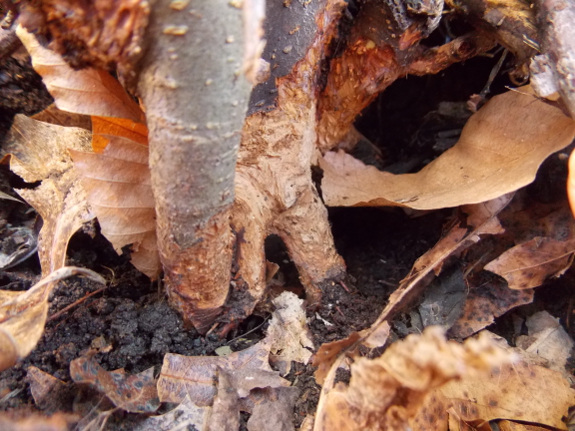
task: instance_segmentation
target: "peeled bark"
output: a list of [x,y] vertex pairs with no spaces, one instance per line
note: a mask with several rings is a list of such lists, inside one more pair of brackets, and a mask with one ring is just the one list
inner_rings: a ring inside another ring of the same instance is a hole
[[153,4],[145,42],[148,46],[139,78],[138,88],[144,103],[149,128],[150,164],[152,183],[156,204],[158,244],[165,275],[165,281],[171,303],[202,332],[208,329],[227,298],[232,260],[233,238],[229,223],[231,206],[234,200],[234,175],[241,128],[249,94],[249,86],[241,74],[242,60],[242,31],[241,10],[230,5],[228,0],[193,0],[183,8],[175,7],[172,0],[160,0]]
[[326,85],[320,97],[318,133],[320,149],[325,152],[347,139],[356,117],[383,91],[396,80],[409,74],[422,75],[439,72],[452,64],[472,57],[493,47],[495,43],[491,38],[477,33],[473,33],[454,40],[438,48],[424,48],[418,43],[430,33],[430,20],[421,16],[412,17],[406,12],[394,10],[389,6],[393,2],[383,2],[376,0],[368,0],[355,20],[347,46],[342,55],[331,61]]
[[321,62],[328,54],[328,46],[336,34],[339,18],[345,4],[339,0],[323,0],[304,6],[294,1],[288,9],[280,3],[268,4],[268,45],[263,57],[271,63],[272,75],[268,81],[255,88],[252,94],[251,114],[245,122],[236,173],[236,197],[232,220],[234,231],[238,233],[236,260],[237,268],[229,304],[231,316],[242,318],[250,314],[265,292],[266,283],[264,241],[269,234],[276,234],[282,238],[297,269],[310,306],[319,301],[322,287],[330,280],[342,275],[345,269],[343,261],[336,251],[325,208],[312,181],[311,166],[318,156],[316,128],[317,124],[317,96],[320,90]]

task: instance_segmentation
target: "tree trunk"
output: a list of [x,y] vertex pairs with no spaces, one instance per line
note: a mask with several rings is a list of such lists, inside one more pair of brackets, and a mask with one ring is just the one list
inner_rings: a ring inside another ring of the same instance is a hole
[[138,88],[145,106],[150,138],[150,167],[156,205],[158,244],[165,275],[165,282],[171,303],[201,331],[207,330],[227,298],[229,285],[233,238],[229,223],[231,206],[234,200],[234,175],[240,136],[250,89],[242,74],[242,31],[241,10],[231,6],[229,0],[192,0],[183,11],[171,0],[158,0],[152,7],[145,43],[148,47],[139,79]]

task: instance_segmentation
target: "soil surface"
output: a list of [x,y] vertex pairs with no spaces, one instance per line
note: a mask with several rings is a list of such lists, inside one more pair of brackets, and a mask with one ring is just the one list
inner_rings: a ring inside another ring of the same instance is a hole
[[[87,398],[99,396],[71,382],[69,364],[96,345],[112,346],[94,355],[97,362],[107,370],[123,368],[129,373],[136,373],[153,366],[158,374],[165,353],[170,352],[185,355],[215,355],[215,348],[228,344],[234,351],[245,349],[265,336],[268,316],[252,316],[222,339],[201,336],[193,330],[185,327],[180,316],[169,307],[161,285],[153,282],[130,266],[128,252],[119,257],[112,247],[100,234],[97,224],[86,227],[71,239],[68,254],[68,264],[92,269],[105,277],[109,283],[105,288],[86,279],[76,278],[61,282],[51,298],[48,322],[44,336],[35,350],[21,362],[0,374],[0,409],[17,412],[41,410],[48,414],[58,410],[71,411]],[[337,248],[346,261],[349,275],[343,280],[326,287],[319,308],[309,310],[309,327],[313,333],[315,345],[344,338],[352,332],[370,327],[384,307],[390,294],[410,269],[416,259],[432,247],[441,236],[445,225],[455,216],[455,210],[436,211],[413,217],[398,209],[336,208],[329,211]],[[374,102],[358,120],[357,127],[370,141],[357,149],[356,155],[365,161],[394,172],[415,172],[450,146],[449,138],[440,142],[436,138],[438,131],[460,129],[465,120],[457,112],[451,116],[438,110],[439,102],[465,103],[471,95],[481,91],[497,58],[483,57],[451,68],[441,75],[423,78],[409,78],[396,83]],[[49,104],[51,99],[25,60],[9,59],[0,64],[0,140],[9,128],[14,114],[38,112]],[[550,282],[537,290],[535,302],[514,311],[526,315],[543,308],[561,320],[571,336],[575,335],[572,319],[575,273],[571,270],[561,278]],[[306,415],[315,412],[320,388],[314,381],[314,366],[295,364],[287,378],[300,390],[294,414],[294,422],[297,427]],[[32,365],[65,382],[68,388],[50,407],[35,406],[26,377],[26,369]],[[40,278],[38,258],[34,256],[19,264],[0,273],[0,290],[26,290]],[[531,188],[534,198],[550,199],[552,189],[566,173],[565,162],[553,157],[543,167],[536,182]],[[36,215],[25,204],[2,200],[0,204],[0,230],[10,226],[32,226]],[[281,265],[276,277],[297,291],[297,277],[281,241],[272,237],[268,242],[268,259]],[[110,419],[106,428],[111,430],[130,429],[141,417],[117,411]],[[0,191],[15,195],[11,188],[27,186],[3,164],[0,168]],[[509,313],[499,318],[489,329],[510,339],[513,325]],[[504,76],[493,83],[493,92],[501,92],[508,83]],[[405,336],[400,318],[395,326],[394,338]]]

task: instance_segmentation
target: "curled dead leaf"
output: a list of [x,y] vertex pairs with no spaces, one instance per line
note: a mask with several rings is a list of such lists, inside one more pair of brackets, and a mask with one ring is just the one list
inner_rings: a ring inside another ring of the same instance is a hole
[[[336,387],[327,393],[325,403],[316,415],[315,431],[332,430],[341,431],[363,429],[423,429],[415,424],[416,414],[425,401],[429,393],[448,382],[469,375],[481,376],[493,368],[512,361],[512,355],[499,348],[488,338],[466,341],[463,345],[446,340],[441,329],[437,327],[428,327],[421,336],[412,335],[391,345],[381,357],[375,359],[359,358],[351,365],[351,379],[348,386],[340,382]],[[447,418],[446,411],[438,411],[437,417]],[[437,429],[432,426],[426,429]]]
[[94,218],[87,205],[85,193],[78,181],[78,176],[72,166],[72,162],[67,149],[84,150],[90,149],[90,133],[83,129],[58,126],[37,121],[21,115],[17,115],[8,136],[4,150],[8,155],[11,170],[30,183],[42,181],[41,185],[33,189],[18,190],[19,194],[40,214],[43,220],[43,225],[38,238],[38,251],[43,273],[45,276],[64,265],[68,240],[84,223]]
[[74,275],[83,275],[98,283],[106,284],[105,280],[98,274],[88,269],[73,267],[62,267],[41,280],[28,290],[24,292],[17,292],[0,290],[0,351],[2,355],[0,363],[1,371],[15,364],[17,360],[25,357],[33,350],[43,334],[48,311],[48,300],[50,293],[56,286],[58,281]]
[[108,372],[101,367],[93,358],[81,357],[72,361],[70,365],[70,374],[73,380],[77,383],[87,383],[96,387],[99,391],[103,393],[118,407],[130,412],[153,412],[157,410],[160,404],[156,387],[153,367],[135,375],[127,375],[123,369]]
[[80,70],[75,70],[70,67],[61,56],[41,45],[34,35],[19,25],[16,30],[18,36],[30,54],[33,66],[37,73],[42,76],[43,81],[53,98],[58,108],[64,111],[81,114],[125,118],[135,121],[143,121],[143,115],[138,105],[125,91],[118,81],[105,71],[88,68]]
[[343,152],[328,152],[319,162],[324,172],[321,189],[327,206],[403,206],[422,210],[452,207],[487,201],[516,190],[532,182],[539,166],[549,155],[567,146],[575,135],[575,121],[565,115],[560,109],[547,104],[526,93],[526,87],[522,87],[521,91],[511,91],[495,97],[469,119],[457,144],[416,174],[394,175],[366,165]]
[[[272,370],[269,364],[270,341],[265,339],[245,350],[232,353],[224,357],[214,357],[204,356],[190,357],[174,354],[166,354],[158,382],[158,391],[161,402],[182,402],[188,395],[196,405],[201,407],[211,405],[217,392],[216,385],[217,369],[233,372],[239,380],[243,381],[246,385],[243,390],[248,392],[256,385],[267,387],[289,386],[289,382],[285,380]],[[241,388],[242,384],[238,381],[233,387]]]

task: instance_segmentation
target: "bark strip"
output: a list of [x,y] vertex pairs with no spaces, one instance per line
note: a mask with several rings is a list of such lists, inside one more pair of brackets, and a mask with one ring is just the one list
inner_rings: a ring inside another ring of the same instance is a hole
[[230,208],[234,198],[234,175],[240,135],[249,93],[249,86],[241,74],[242,64],[242,32],[241,11],[230,4],[228,0],[193,0],[187,3],[168,0],[158,0],[152,7],[150,23],[146,35],[148,48],[139,80],[139,91],[145,104],[149,130],[152,185],[156,202],[158,243],[165,274],[166,285],[171,302],[200,332],[208,329],[228,295],[232,249],[232,235],[229,225]]

